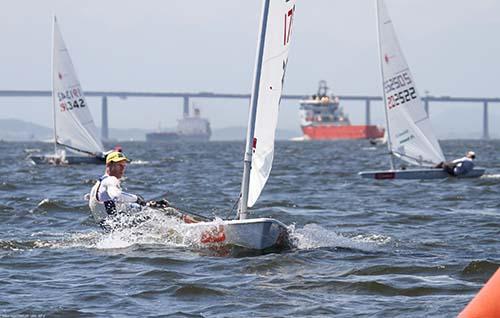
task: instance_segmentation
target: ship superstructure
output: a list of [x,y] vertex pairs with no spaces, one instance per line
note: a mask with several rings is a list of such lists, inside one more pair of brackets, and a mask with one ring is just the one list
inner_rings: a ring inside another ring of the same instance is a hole
[[164,131],[151,133],[146,134],[146,142],[164,142],[187,141],[205,142],[210,140],[211,134],[211,130],[209,120],[201,117],[199,108],[194,108],[194,116],[189,116],[189,114],[185,114],[183,119],[178,120],[177,128],[175,132],[168,132]]

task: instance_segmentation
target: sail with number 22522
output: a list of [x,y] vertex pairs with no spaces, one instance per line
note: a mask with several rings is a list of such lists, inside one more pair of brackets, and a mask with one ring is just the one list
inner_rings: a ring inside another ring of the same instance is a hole
[[[436,179],[449,177],[448,173],[443,168],[432,168],[445,160],[441,147],[433,131],[429,117],[416,88],[414,79],[399,44],[394,27],[383,0],[377,0],[377,23],[381,73],[384,96],[384,108],[386,117],[387,143],[389,149],[392,169],[383,171],[368,171],[358,173],[364,178],[387,179]],[[394,156],[418,168],[396,170],[394,166]],[[478,177],[484,173],[484,169],[477,168],[462,177]]]

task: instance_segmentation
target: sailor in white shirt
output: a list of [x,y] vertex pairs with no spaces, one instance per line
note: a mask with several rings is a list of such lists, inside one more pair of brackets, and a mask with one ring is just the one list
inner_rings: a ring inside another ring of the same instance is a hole
[[459,158],[454,160],[450,162],[443,162],[436,166],[436,168],[442,168],[452,176],[459,176],[464,175],[470,172],[474,169],[474,160],[476,157],[475,152],[471,151],[468,151],[465,157]]
[[106,158],[106,169],[105,173],[96,183],[93,187],[89,196],[89,206],[95,220],[102,225],[104,220],[110,216],[114,216],[119,212],[127,211],[131,209],[136,209],[146,205],[144,199],[139,195],[132,194],[122,191],[120,184],[120,180],[124,174],[128,160],[122,152],[115,151],[108,154]]

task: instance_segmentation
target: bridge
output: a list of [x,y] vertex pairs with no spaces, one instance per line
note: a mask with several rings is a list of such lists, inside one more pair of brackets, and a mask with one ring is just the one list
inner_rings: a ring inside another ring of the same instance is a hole
[[[84,96],[91,97],[101,97],[102,102],[101,111],[101,136],[103,140],[109,139],[108,114],[108,98],[113,97],[124,99],[137,97],[166,98],[178,98],[183,100],[183,111],[184,115],[189,114],[189,100],[203,98],[228,99],[249,99],[251,94],[237,94],[206,92],[191,93],[187,92],[124,92],[117,91],[113,92],[109,91],[87,91]],[[483,130],[482,139],[489,139],[489,123],[488,108],[490,103],[500,103],[500,98],[470,97],[457,97],[445,96],[438,97],[426,95],[422,99],[428,114],[430,102],[444,103],[478,103],[483,105]],[[382,101],[382,97],[378,96],[338,95],[340,101],[359,101],[365,103],[365,122],[368,126],[371,122],[370,115],[370,110],[371,102]],[[0,90],[0,97],[51,97],[51,91],[35,90]],[[298,100],[303,100],[311,95],[283,95],[281,99]]]

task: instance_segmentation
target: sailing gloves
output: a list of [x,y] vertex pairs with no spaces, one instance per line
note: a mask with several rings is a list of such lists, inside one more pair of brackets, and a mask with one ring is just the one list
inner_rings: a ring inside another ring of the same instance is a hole
[[171,206],[169,201],[168,201],[165,199],[158,200],[156,201],[152,201],[146,202],[142,196],[138,195],[136,195],[137,197],[136,203],[140,205],[141,206],[147,206],[157,208],[166,208]]
[[165,199],[160,199],[162,200],[152,201],[150,201],[146,204],[150,207],[157,208],[166,208],[171,206],[169,201],[168,201]]
[[137,197],[136,203],[142,206],[146,206],[146,202],[142,196],[138,195],[136,195]]

